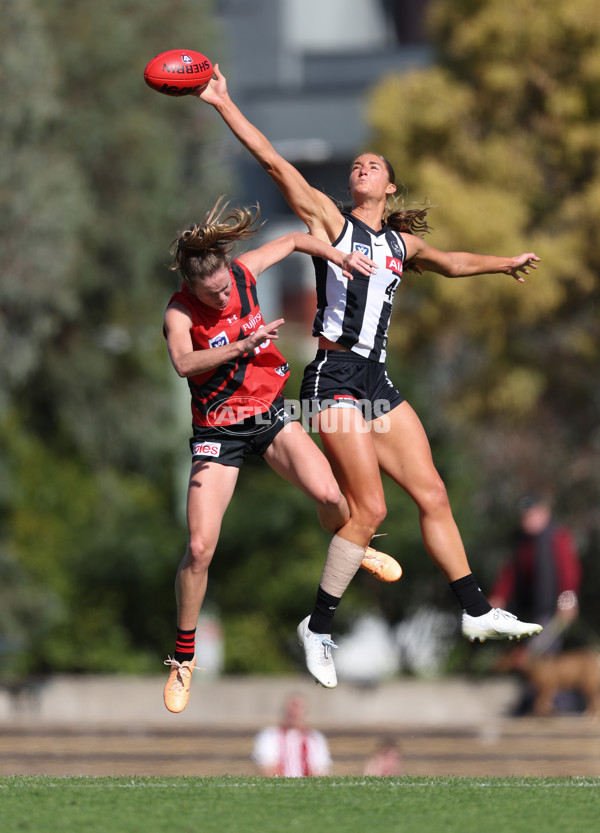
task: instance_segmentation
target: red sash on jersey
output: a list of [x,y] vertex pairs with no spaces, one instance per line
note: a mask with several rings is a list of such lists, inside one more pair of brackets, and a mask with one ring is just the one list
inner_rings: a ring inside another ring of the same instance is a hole
[[293,752],[293,745],[290,739],[290,735],[287,728],[282,726],[280,729],[280,759],[277,765],[277,775],[296,777],[309,776],[313,774],[310,767],[309,754],[308,750],[309,742],[309,732],[298,730],[300,734],[299,765],[300,767],[299,772],[293,765],[296,761],[296,757]]
[[[250,416],[265,412],[282,391],[289,374],[289,368],[285,359],[270,340],[266,340],[254,350],[204,373],[189,377],[188,384],[190,389],[193,425],[227,425],[236,423]],[[254,277],[242,263],[234,260],[230,265],[232,291],[226,308],[222,311],[212,308],[199,301],[186,284],[169,299],[168,307],[176,301],[188,310],[192,319],[191,336],[194,350],[210,349],[243,339],[265,323],[259,307]]]

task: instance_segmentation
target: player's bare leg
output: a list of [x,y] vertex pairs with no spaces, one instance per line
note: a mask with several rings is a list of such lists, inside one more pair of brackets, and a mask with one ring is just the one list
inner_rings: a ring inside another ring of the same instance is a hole
[[[318,447],[298,422],[294,421],[288,424],[277,436],[265,454],[265,459],[276,472],[301,490],[316,503],[318,516],[324,529],[334,534],[345,528],[350,520],[350,513],[347,502],[333,474],[330,464]],[[403,572],[396,559],[367,545],[360,566],[380,581],[391,582],[398,580]]]
[[372,435],[374,448],[381,470],[385,472],[408,493],[417,505],[423,541],[427,552],[449,582],[459,579],[471,572],[460,533],[453,517],[445,486],[434,465],[428,439],[419,417],[407,402],[402,402],[393,410],[374,421]]
[[[365,550],[385,513],[385,507],[377,460],[367,436],[363,432],[364,422],[358,411],[329,409],[319,414],[317,420],[322,440],[337,479],[348,501],[351,515],[331,541],[322,573],[313,612],[298,625],[298,639],[304,650],[308,669],[318,682],[329,688],[335,687],[337,680],[332,655],[332,648],[336,647],[331,638],[331,627],[335,610],[346,588],[365,559]],[[338,443],[343,447],[341,454],[349,453],[352,461],[352,475],[343,480],[338,477],[337,456],[329,453],[331,445]],[[366,507],[353,499],[357,480],[368,484],[371,501],[365,500]],[[349,431],[354,441],[346,435]]]
[[[280,432],[265,456],[270,465],[282,476],[297,486],[317,503],[320,518],[323,526],[331,532],[337,532],[329,547],[319,590],[318,599],[324,594],[342,594],[350,580],[361,565],[380,578],[387,569],[387,575],[394,574],[394,580],[400,577],[401,567],[389,556],[372,550],[369,554],[365,551],[371,537],[367,536],[365,544],[353,542],[340,536],[351,521],[348,505],[333,475],[330,465],[311,438],[298,423],[290,423],[285,430]],[[328,631],[316,631],[314,617],[308,616],[299,625],[297,631],[298,639],[304,650],[307,667],[316,680],[329,689],[336,686],[337,680],[331,652],[335,646]]]
[[[184,640],[186,634],[194,634],[207,587],[208,569],[218,542],[223,516],[233,494],[239,472],[238,468],[202,461],[195,461],[192,466],[188,489],[187,514],[189,532],[186,551],[178,569],[175,584],[177,607],[177,626],[179,639]],[[172,666],[164,691],[164,701],[168,710],[177,713],[183,711],[189,700],[192,673],[195,668],[195,658],[192,647],[189,659],[184,659],[185,654],[170,658],[164,663]]]
[[333,475],[329,463],[315,443],[298,421],[291,421],[279,432],[265,453],[264,459],[276,473],[301,490],[316,503],[319,520],[324,529],[333,534],[348,521],[349,513],[348,504]]
[[428,440],[420,420],[408,402],[403,402],[376,422],[373,439],[381,468],[405,490],[417,504],[424,545],[431,558],[445,576],[463,608],[462,623],[462,634],[470,640],[503,639],[519,639],[539,633],[543,629],[538,624],[521,622],[509,612],[491,608],[478,586],[469,565],[460,533],[454,520],[445,487],[434,465]]

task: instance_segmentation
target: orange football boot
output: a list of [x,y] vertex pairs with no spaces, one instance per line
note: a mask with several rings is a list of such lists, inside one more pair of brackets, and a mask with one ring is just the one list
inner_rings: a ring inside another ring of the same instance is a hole
[[371,547],[367,547],[362,561],[360,566],[380,581],[390,583],[397,581],[402,575],[402,567],[392,556],[376,550]]
[[171,666],[171,670],[164,689],[164,702],[166,707],[170,712],[179,713],[185,709],[189,700],[192,674],[196,667],[195,655],[191,661],[185,661],[181,663],[176,660],[169,657],[163,664]]

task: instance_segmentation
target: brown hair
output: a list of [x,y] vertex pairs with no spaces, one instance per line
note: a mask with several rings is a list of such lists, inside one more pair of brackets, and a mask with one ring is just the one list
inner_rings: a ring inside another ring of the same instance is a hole
[[386,157],[381,154],[375,152],[375,155],[379,157],[385,165],[390,183],[395,184],[395,172],[393,167],[390,161]]
[[[409,233],[422,238],[432,230],[427,220],[427,214],[432,205],[427,205],[420,208],[407,208],[399,198],[389,198],[385,213],[383,219],[388,227],[400,233],[404,232]],[[406,271],[411,271],[422,275],[423,269],[407,260],[405,267]]]
[[221,196],[210,211],[205,216],[202,222],[191,225],[183,231],[171,242],[169,251],[174,256],[174,262],[169,268],[173,271],[179,270],[185,283],[191,287],[198,281],[213,274],[221,267],[229,264],[229,256],[236,242],[250,237],[262,227],[263,223],[259,223],[260,209],[258,205],[252,208],[236,208],[228,210],[229,202],[222,203],[225,196]]

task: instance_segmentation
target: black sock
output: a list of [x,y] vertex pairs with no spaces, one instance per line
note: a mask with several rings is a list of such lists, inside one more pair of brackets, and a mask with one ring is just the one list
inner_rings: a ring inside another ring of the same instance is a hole
[[195,637],[196,629],[190,630],[182,630],[177,627],[176,650],[175,648],[174,659],[180,662],[191,661],[195,654]]
[[462,609],[468,614],[472,616],[478,616],[483,615],[491,610],[491,606],[479,587],[475,578],[471,573],[448,584],[455,594]]
[[341,599],[331,595],[326,592],[319,585],[315,605],[308,624],[308,628],[314,633],[325,634],[330,634],[333,618],[337,607]]

